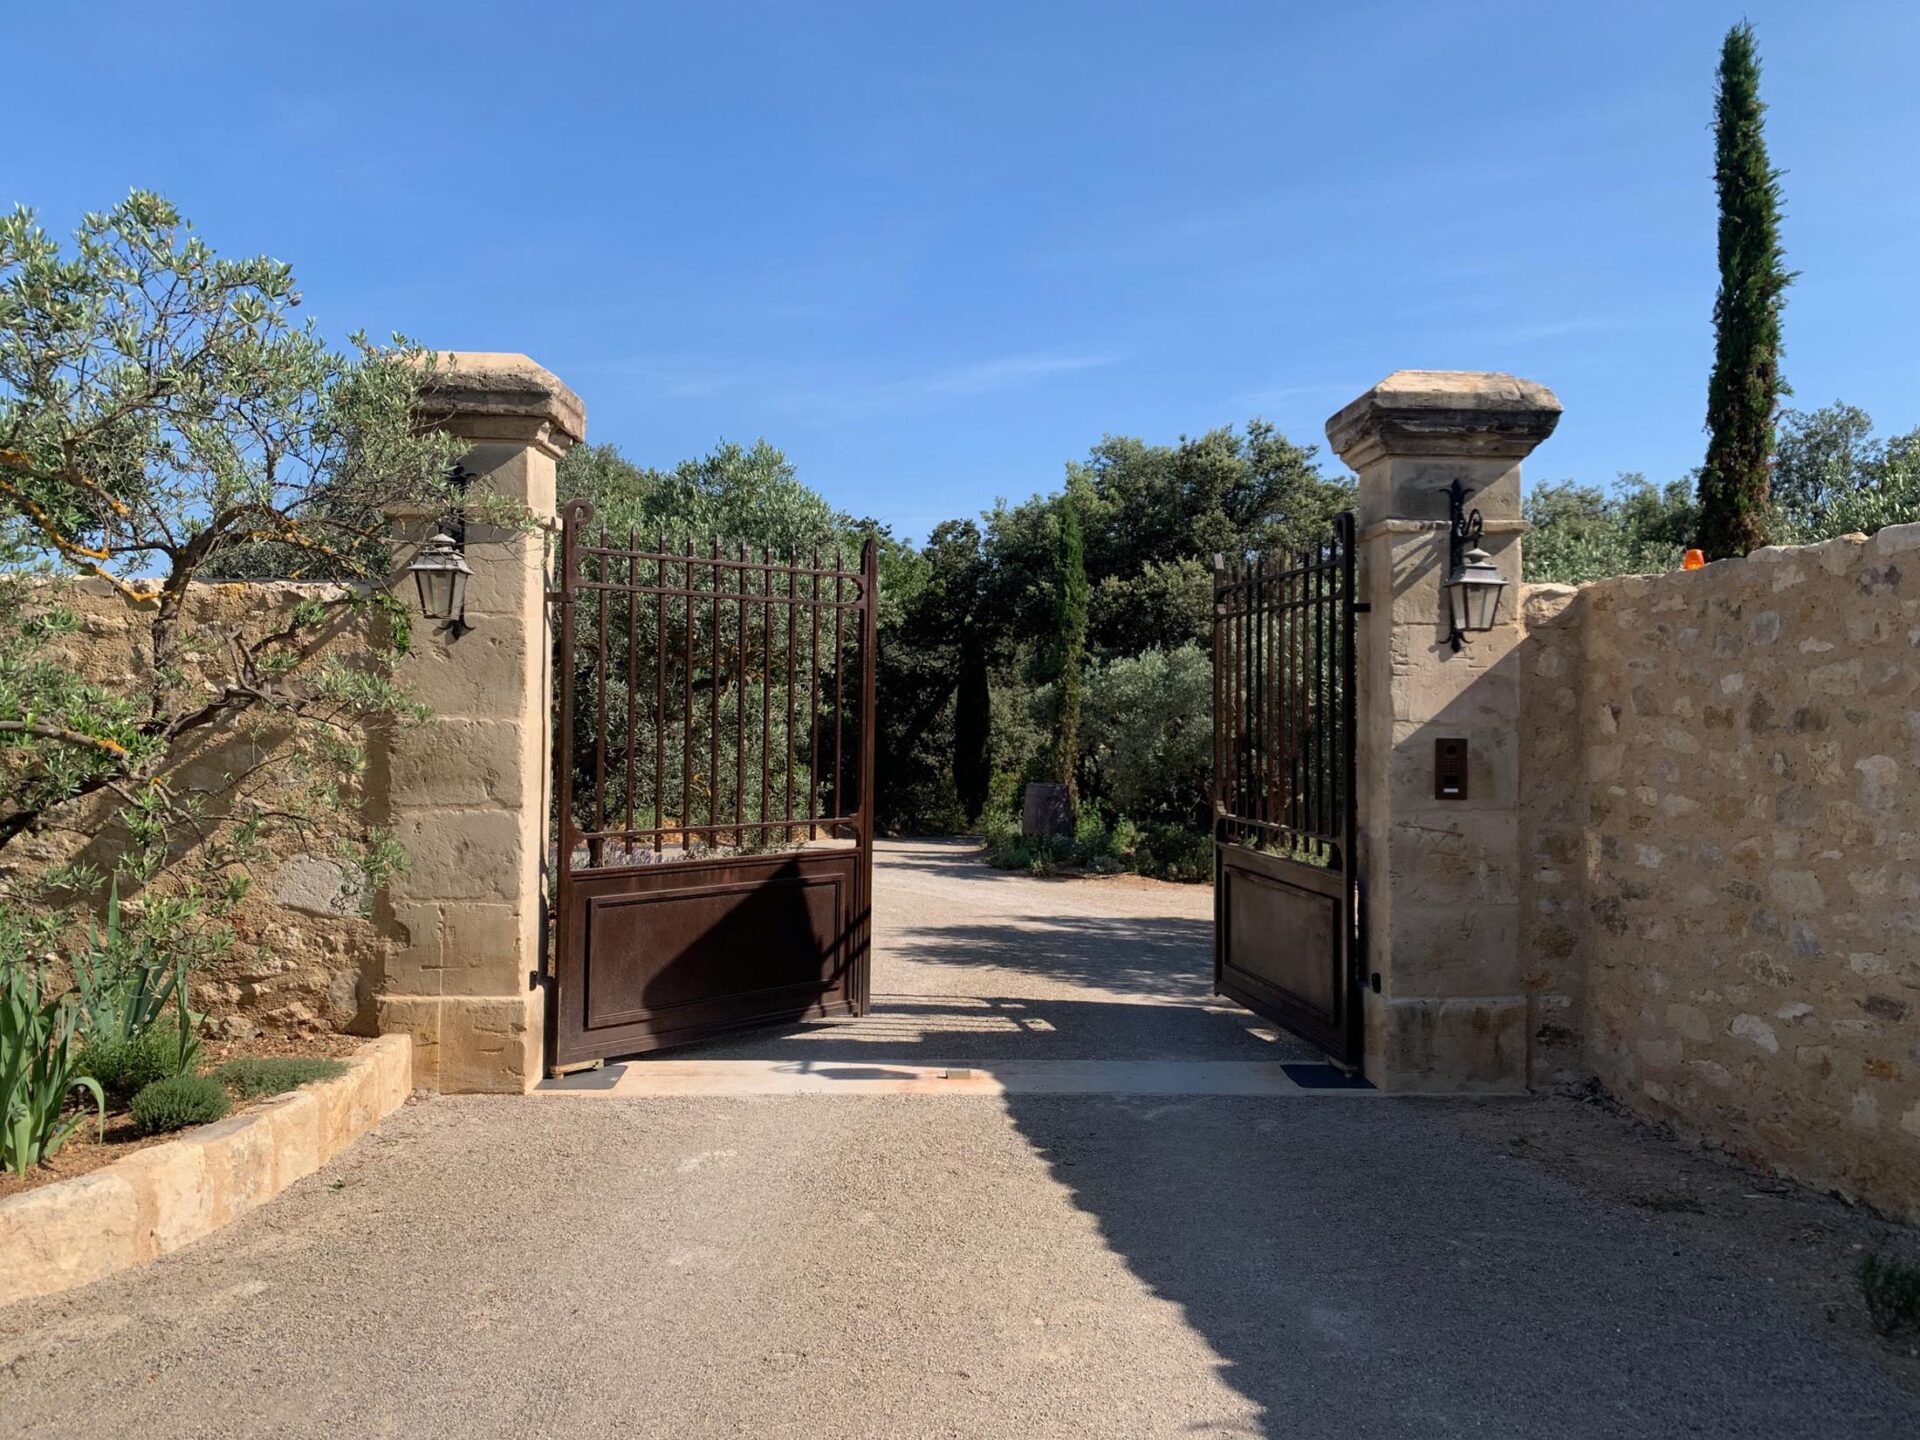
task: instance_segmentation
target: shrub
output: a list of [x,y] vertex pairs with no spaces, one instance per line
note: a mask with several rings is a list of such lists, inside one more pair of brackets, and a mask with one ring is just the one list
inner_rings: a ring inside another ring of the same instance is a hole
[[239,1099],[254,1099],[279,1094],[318,1080],[333,1078],[346,1072],[343,1062],[323,1057],[301,1056],[297,1057],[243,1057],[228,1061],[214,1070],[212,1075]]
[[1920,1266],[1881,1254],[1869,1254],[1861,1260],[1856,1277],[1872,1323],[1883,1334],[1890,1335],[1904,1329],[1920,1329]]
[[69,996],[46,996],[41,970],[16,957],[0,956],[0,1163],[20,1174],[54,1155],[86,1119],[86,1112],[66,1113],[70,1092],[78,1089],[91,1096],[103,1125],[106,1100],[98,1083],[84,1073],[76,1039],[77,1015]]
[[1111,874],[1126,871],[1181,882],[1200,882],[1213,878],[1212,836],[1182,825],[1151,822],[1143,825],[1123,815],[1109,826],[1090,805],[1081,810],[1073,836],[1024,836],[1017,815],[998,803],[982,814],[980,832],[989,865],[1045,876],[1069,869]]
[[134,1094],[153,1082],[184,1073],[180,1033],[173,1026],[161,1025],[149,1028],[130,1039],[113,1036],[85,1041],[81,1054],[81,1063],[85,1073],[96,1079],[108,1094],[123,1098]]
[[1141,873],[1184,883],[1204,882],[1213,879],[1213,839],[1210,834],[1178,825],[1150,825],[1144,832],[1142,848],[1145,853],[1144,861],[1132,866]]
[[160,1134],[218,1120],[228,1114],[230,1103],[226,1088],[210,1075],[177,1075],[150,1083],[135,1095],[129,1108],[134,1128],[142,1135]]

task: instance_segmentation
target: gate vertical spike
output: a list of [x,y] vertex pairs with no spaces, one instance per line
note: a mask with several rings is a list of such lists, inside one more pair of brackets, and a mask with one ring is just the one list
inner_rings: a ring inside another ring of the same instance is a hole
[[1321,594],[1323,547],[1317,542],[1310,552],[1311,567],[1307,577],[1307,629],[1305,638],[1307,647],[1302,675],[1306,715],[1306,829],[1317,838],[1323,828],[1319,811],[1320,754],[1321,729],[1319,713],[1318,674],[1321,651],[1320,621],[1323,609]]
[[1250,819],[1257,820],[1260,815],[1259,792],[1262,763],[1261,750],[1263,719],[1261,712],[1262,692],[1261,602],[1264,556],[1256,553],[1250,560],[1247,591],[1248,679],[1247,813]]
[[[599,836],[607,827],[605,788],[606,780],[606,752],[608,735],[607,694],[607,635],[610,592],[605,585],[608,567],[606,554],[595,555],[594,573],[599,585],[597,592],[597,639],[595,741],[593,808],[595,838],[589,842],[590,863],[598,867],[604,860],[604,839]],[[601,532],[601,552],[609,549],[604,525]]]
[[747,787],[745,782],[748,654],[750,635],[746,606],[751,584],[748,547],[743,541],[739,546],[740,567],[736,573],[736,592],[735,611],[737,652],[736,657],[736,765],[733,845],[737,848],[743,844],[744,801]]
[[684,853],[692,847],[692,771],[694,746],[693,713],[694,598],[693,569],[694,543],[690,532],[684,543],[684,559],[682,563],[682,587],[684,591],[683,704],[681,756],[682,766],[679,824],[680,847]]
[[869,1007],[870,991],[874,838],[877,816],[874,789],[876,759],[878,554],[877,540],[870,536],[863,545],[860,559],[862,599],[861,622],[861,667],[859,684],[858,757],[859,818],[858,827],[860,896],[854,924],[852,1000],[856,1014],[865,1015]]
[[1263,822],[1270,819],[1268,804],[1268,777],[1272,766],[1271,737],[1272,674],[1269,631],[1272,614],[1269,591],[1270,585],[1266,556],[1263,552],[1256,560],[1254,631],[1256,667],[1255,742],[1256,773],[1254,779],[1253,808],[1255,818]]
[[667,726],[665,660],[667,628],[666,601],[667,575],[665,557],[668,548],[664,531],[659,534],[654,571],[656,592],[655,625],[656,689],[654,731],[655,745],[653,775],[654,802],[653,847],[657,857],[662,851],[663,843],[665,778],[664,773],[665,730]]
[[[637,532],[630,527],[628,541],[628,576],[626,596],[627,624],[627,722],[625,767],[626,791],[625,835],[623,839],[623,852],[630,852],[633,846],[636,823],[638,648],[637,608],[639,603],[638,552]],[[623,856],[631,864],[631,853]]]
[[1316,712],[1316,772],[1317,828],[1324,837],[1331,832],[1330,793],[1330,769],[1332,761],[1331,663],[1334,640],[1331,630],[1333,596],[1332,549],[1330,543],[1322,541],[1315,623],[1319,639],[1316,649],[1315,677],[1318,690]]
[[818,838],[818,830],[814,822],[821,810],[818,756],[819,745],[820,655],[821,622],[820,618],[821,562],[820,550],[816,547],[812,553],[810,580],[811,653],[809,671],[809,699],[808,838],[810,842]]
[[1288,554],[1279,598],[1280,620],[1275,637],[1280,675],[1277,698],[1280,752],[1276,780],[1279,791],[1276,819],[1283,828],[1281,838],[1287,842],[1295,820],[1296,787],[1292,776],[1297,739],[1293,708],[1291,649],[1297,617],[1297,557]]
[[832,800],[832,813],[836,816],[844,815],[846,811],[841,783],[842,771],[844,697],[843,583],[844,551],[837,545],[834,552],[833,580],[834,592],[834,750]]
[[1222,584],[1225,566],[1225,554],[1216,551],[1212,563],[1212,588],[1211,643],[1213,746],[1211,827],[1217,842],[1220,832],[1220,818],[1224,805],[1222,753],[1223,691],[1221,675],[1223,659],[1222,630]]
[[1313,640],[1314,592],[1313,548],[1307,545],[1298,552],[1296,584],[1298,604],[1295,613],[1294,653],[1290,665],[1294,695],[1296,737],[1293,766],[1298,797],[1296,808],[1296,832],[1301,835],[1311,834],[1313,827],[1312,804],[1312,695],[1309,680]]
[[1238,617],[1236,680],[1239,692],[1237,702],[1236,793],[1235,804],[1236,822],[1236,839],[1244,838],[1246,813],[1251,761],[1249,703],[1251,695],[1250,594],[1248,584],[1252,568],[1244,557],[1238,569],[1237,603]]
[[782,832],[782,843],[789,846],[793,843],[794,758],[795,750],[794,732],[795,688],[794,657],[797,619],[798,550],[790,546],[787,555],[787,630],[783,669],[783,686],[785,703],[784,818],[788,822]]
[[771,753],[771,696],[773,656],[772,607],[773,570],[769,548],[763,545],[761,549],[762,633],[762,734],[761,741],[759,829],[756,833],[767,843],[771,843],[773,832],[767,825],[768,820]]
[[709,715],[710,745],[708,787],[708,846],[719,846],[720,766],[720,723],[719,706],[722,668],[721,643],[721,542],[716,535],[711,541],[710,578],[710,622],[711,626]]

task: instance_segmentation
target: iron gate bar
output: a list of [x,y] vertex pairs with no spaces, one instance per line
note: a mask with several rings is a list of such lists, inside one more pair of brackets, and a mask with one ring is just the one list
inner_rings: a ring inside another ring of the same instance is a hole
[[1354,617],[1361,609],[1355,582],[1354,518],[1341,514],[1323,539],[1290,555],[1214,557],[1216,990],[1280,1022],[1350,1066],[1360,1057],[1360,885],[1355,773],[1358,681]]

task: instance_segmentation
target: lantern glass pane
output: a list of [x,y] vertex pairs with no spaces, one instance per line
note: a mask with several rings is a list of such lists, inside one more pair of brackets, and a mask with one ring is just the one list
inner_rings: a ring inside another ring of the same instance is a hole
[[1470,619],[1467,629],[1482,631],[1492,628],[1498,607],[1502,585],[1477,584],[1468,587]]
[[435,568],[431,569],[420,569],[415,572],[423,615],[429,619],[446,618],[451,612],[449,608],[452,589],[452,575],[447,570]]
[[1469,587],[1462,580],[1452,580],[1447,587],[1452,624],[1455,629],[1463,631],[1469,628],[1468,617],[1467,594]]

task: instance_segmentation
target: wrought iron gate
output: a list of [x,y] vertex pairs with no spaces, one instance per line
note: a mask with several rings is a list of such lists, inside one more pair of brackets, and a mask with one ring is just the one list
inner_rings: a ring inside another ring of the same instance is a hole
[[745,1026],[865,1012],[868,1002],[873,809],[876,553],[870,541],[853,570],[841,558],[724,554],[717,540],[703,553],[590,533],[594,507],[578,499],[564,507],[557,590],[555,830],[556,920],[550,1024],[555,1067],[681,1044]]
[[1359,905],[1355,802],[1355,632],[1354,521],[1347,512],[1323,541],[1289,557],[1215,558],[1215,990],[1282,1024],[1345,1066],[1360,1060]]

